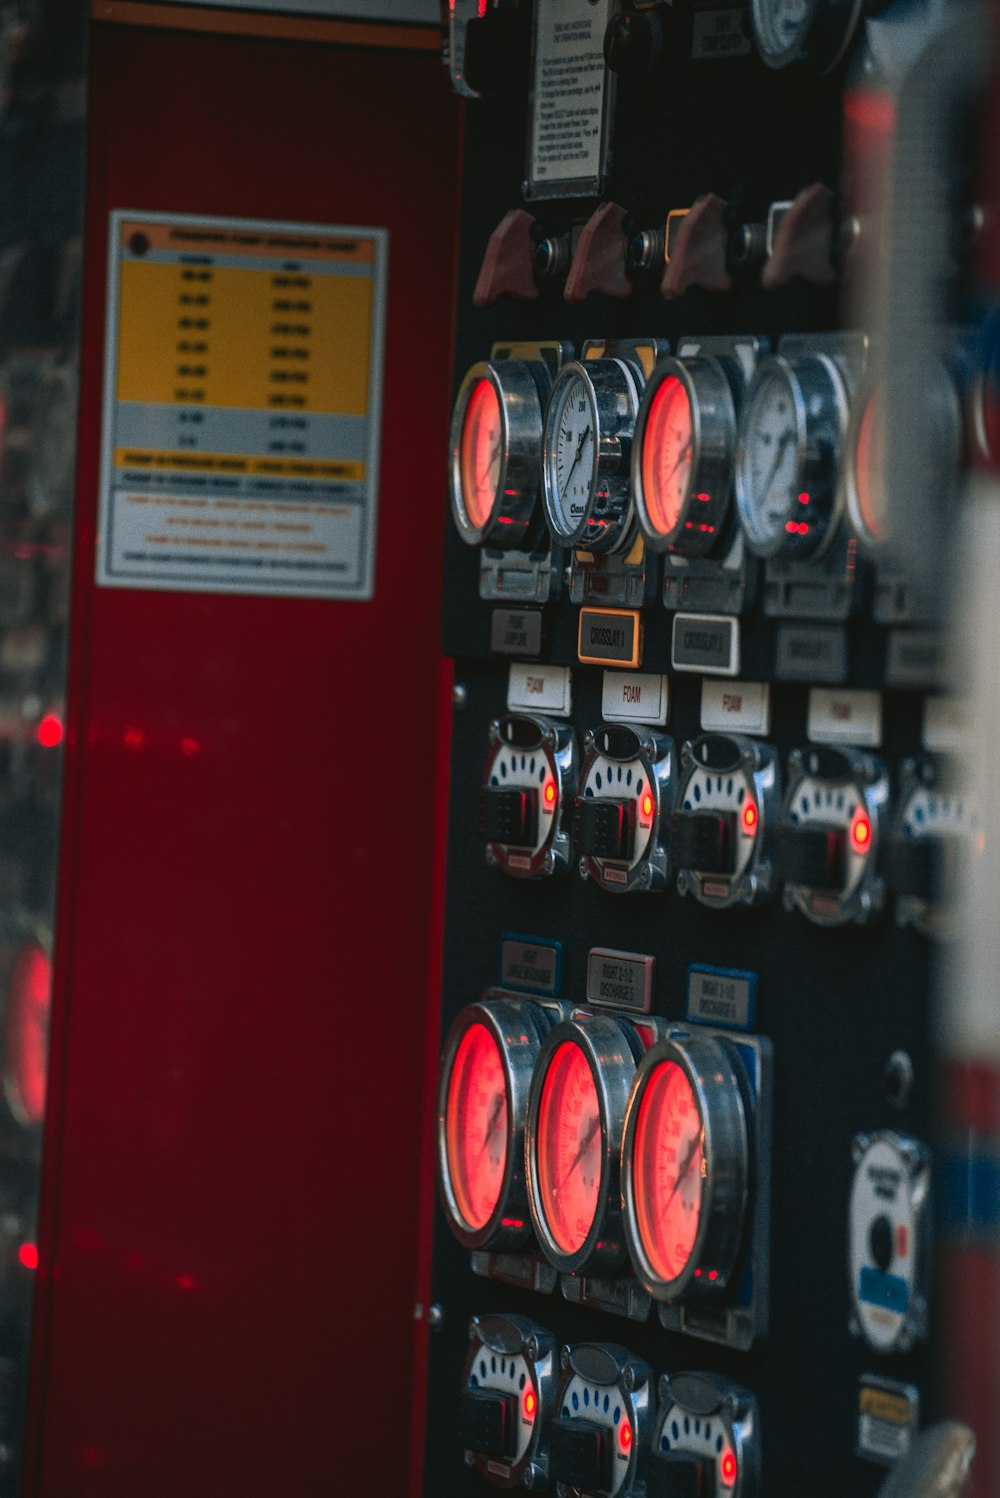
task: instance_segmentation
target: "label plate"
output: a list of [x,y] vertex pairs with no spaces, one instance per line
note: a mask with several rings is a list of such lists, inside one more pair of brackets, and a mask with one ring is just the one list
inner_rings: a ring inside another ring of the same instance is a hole
[[736,676],[740,668],[740,641],[738,621],[730,617],[679,613],[674,616],[672,635],[672,665],[675,670],[710,675]]
[[944,674],[944,642],[942,636],[934,631],[905,629],[895,629],[889,634],[886,662],[886,680],[889,685],[901,687],[931,687],[941,684]]
[[831,744],[847,744],[873,748],[880,746],[882,734],[882,696],[878,691],[856,690],[833,690],[826,688],[815,688],[809,694],[807,733],[812,742]]
[[641,664],[642,645],[640,616],[638,610],[603,610],[584,608],[580,611],[578,638],[578,658],[582,663],[605,665],[621,665],[636,668]]
[[560,995],[562,987],[563,949],[561,942],[547,939],[537,939],[511,934],[503,936],[501,946],[501,986],[506,989],[556,998]]
[[863,1459],[891,1466],[908,1451],[919,1427],[920,1400],[918,1390],[913,1386],[875,1375],[863,1375],[859,1382],[856,1454]]
[[707,679],[702,682],[701,725],[705,732],[741,732],[752,735],[766,736],[770,732],[771,720],[770,688],[768,683],[741,681],[735,686]]
[[530,665],[517,662],[510,665],[507,701],[508,711],[543,712],[552,716],[568,717],[572,709],[571,673],[569,668],[549,665]]
[[655,958],[647,955],[621,952],[610,949],[593,948],[588,955],[587,984],[587,1003],[624,1009],[636,1012],[649,1013],[651,1008]]
[[618,0],[561,0],[535,6],[532,68],[533,72],[526,179],[522,189],[527,200],[598,195],[603,189],[610,160],[610,121],[613,117],[615,78],[606,67],[603,52],[604,35]]
[[667,722],[669,702],[668,677],[664,675],[631,673],[609,671],[604,673],[602,693],[602,713],[606,721],[637,722],[643,724],[664,726]]
[[776,659],[776,675],[784,680],[838,683],[843,681],[847,672],[847,633],[842,626],[811,626],[783,625],[778,629]]
[[490,648],[493,653],[536,656],[541,653],[542,633],[542,614],[536,610],[519,610],[499,608],[492,610]]
[[721,968],[699,964],[693,964],[688,967],[686,1012],[688,1020],[726,1028],[751,1030],[755,1022],[757,977],[755,973]]

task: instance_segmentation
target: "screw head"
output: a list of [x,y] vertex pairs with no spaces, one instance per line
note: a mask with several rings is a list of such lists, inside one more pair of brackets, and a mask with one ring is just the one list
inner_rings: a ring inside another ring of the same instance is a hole
[[578,862],[578,871],[581,877],[586,880],[589,876],[589,869],[586,857],[585,856],[581,856]]
[[454,683],[452,691],[452,698],[453,706],[457,708],[461,708],[465,706],[467,701],[467,690],[464,684],[458,683]]
[[498,722],[495,720],[490,722],[488,729],[488,736],[490,744],[494,744],[498,741],[500,731]]
[[545,875],[552,875],[555,870],[555,856],[552,850],[550,849],[545,852],[542,865]]

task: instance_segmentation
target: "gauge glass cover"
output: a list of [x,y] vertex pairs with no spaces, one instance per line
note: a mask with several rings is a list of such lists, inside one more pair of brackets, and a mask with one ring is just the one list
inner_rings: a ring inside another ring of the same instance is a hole
[[853,518],[864,539],[874,542],[883,542],[888,536],[888,500],[884,469],[885,457],[885,427],[882,401],[877,391],[867,399],[858,426],[853,458],[853,477],[857,511]]
[[552,414],[550,430],[552,434],[546,489],[552,520],[560,534],[568,538],[577,532],[588,511],[596,475],[597,454],[594,413],[584,379],[578,375],[565,381],[557,393],[557,404]]
[[543,1084],[538,1113],[537,1173],[542,1212],[546,1226],[559,1250],[567,1255],[578,1252],[587,1239],[598,1210],[602,1169],[602,1138],[600,1102],[588,1060],[578,1045],[566,1040],[555,1051]]
[[493,511],[499,483],[502,464],[503,423],[498,395],[490,380],[484,378],[478,381],[467,403],[460,444],[460,477],[463,501],[470,521],[477,529],[485,527]]
[[663,536],[672,536],[678,527],[690,487],[693,456],[693,415],[690,395],[676,375],[669,375],[660,385],[651,403],[645,427],[641,465],[643,493],[648,520],[653,529]]
[[[742,518],[752,544],[760,550],[775,550],[789,527],[799,525],[795,513],[799,499],[799,476],[800,422],[795,394],[782,370],[775,368],[762,377],[753,394],[744,419],[745,447],[741,456],[738,491]],[[802,503],[807,506],[810,498],[807,494]]]
[[507,1096],[503,1062],[495,1041],[483,1024],[471,1024],[456,1050],[449,1083],[446,1108],[446,1145],[448,1170],[455,1201],[462,1217],[470,1229],[479,1229],[488,1222],[500,1198],[507,1160],[508,1122]]
[[642,1097],[636,1123],[634,1147],[634,1191],[636,1222],[643,1249],[655,1274],[665,1283],[679,1278],[689,1262],[697,1235],[702,1203],[704,1156],[704,1131],[697,1100],[690,1081],[682,1067],[669,1059],[660,1064],[650,1075]]

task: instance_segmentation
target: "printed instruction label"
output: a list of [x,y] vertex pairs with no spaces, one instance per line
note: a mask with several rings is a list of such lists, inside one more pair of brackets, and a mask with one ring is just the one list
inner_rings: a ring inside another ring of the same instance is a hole
[[97,582],[105,585],[177,590],[366,599],[373,595],[388,232],[382,229],[306,225],[115,211],[111,214]]
[[529,199],[565,196],[587,184],[598,191],[607,166],[607,126],[609,94],[613,84],[605,64],[603,52],[604,36],[611,16],[613,0],[549,0],[536,7],[531,113],[526,192]]

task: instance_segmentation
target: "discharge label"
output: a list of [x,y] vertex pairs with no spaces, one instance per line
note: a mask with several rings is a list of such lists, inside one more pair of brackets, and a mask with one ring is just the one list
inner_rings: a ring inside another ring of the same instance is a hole
[[383,230],[119,212],[111,214],[97,582],[107,586],[368,599],[374,591],[374,555],[388,234]]

